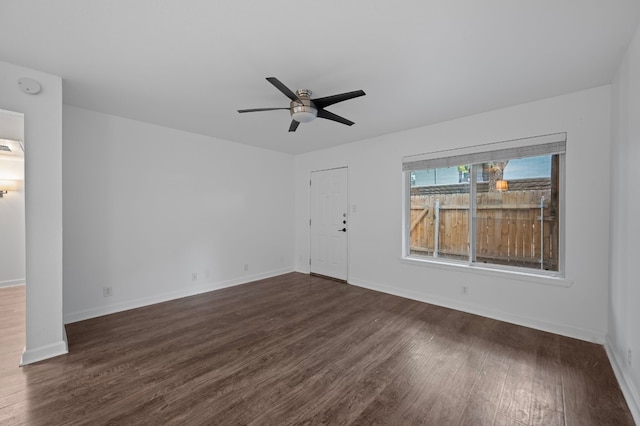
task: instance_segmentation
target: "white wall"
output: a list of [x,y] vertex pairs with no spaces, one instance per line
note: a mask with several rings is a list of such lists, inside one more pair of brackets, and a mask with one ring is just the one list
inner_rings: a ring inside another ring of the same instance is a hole
[[[62,82],[59,77],[6,63],[0,61],[0,109],[24,113],[25,167],[26,293],[26,346],[22,358],[23,365],[67,352],[62,319],[62,113]],[[42,93],[35,95],[24,94],[18,87],[17,80],[22,77],[35,78],[42,86]]]
[[[0,180],[5,179],[19,180],[18,187],[15,191],[11,191],[0,199],[0,287],[22,284],[25,282],[25,211],[24,188],[24,161],[22,157],[15,157],[0,154]],[[3,137],[0,122],[0,138]]]
[[[640,225],[637,220],[640,215],[640,201],[636,187],[638,180],[638,163],[640,153],[640,26],[614,79],[612,102],[612,141],[611,174],[612,214],[611,227],[609,322],[607,341],[607,349],[636,421],[640,423],[640,264],[640,247],[638,243],[640,236]],[[631,364],[628,359],[628,350],[632,351]]]
[[[454,120],[307,154],[296,157],[296,270],[308,272],[309,242],[309,171],[348,165],[350,204],[357,209],[349,218],[350,283],[579,338],[603,343],[607,325],[608,239],[608,184],[610,137],[610,86],[594,89]],[[401,261],[402,235],[402,187],[401,158],[407,155],[546,134],[568,132],[566,163],[566,279],[573,284],[569,287],[555,286],[545,280],[516,279],[508,274],[487,275],[428,265],[407,264]],[[461,294],[462,283],[470,288],[468,297]]]
[[[283,273],[293,271],[293,156],[94,112],[64,105],[63,177],[64,201],[64,322],[70,322]],[[112,287],[112,297],[103,297],[103,287]],[[192,272],[198,273],[198,281],[192,281]]]

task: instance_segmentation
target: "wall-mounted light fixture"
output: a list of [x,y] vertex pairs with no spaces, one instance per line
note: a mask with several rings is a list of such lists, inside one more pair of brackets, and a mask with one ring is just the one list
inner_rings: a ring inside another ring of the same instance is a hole
[[508,189],[508,181],[504,180],[497,180],[496,183],[496,190],[499,191],[507,191]]
[[2,198],[4,194],[8,193],[8,191],[15,191],[17,188],[17,181],[15,180],[0,180],[0,198]]

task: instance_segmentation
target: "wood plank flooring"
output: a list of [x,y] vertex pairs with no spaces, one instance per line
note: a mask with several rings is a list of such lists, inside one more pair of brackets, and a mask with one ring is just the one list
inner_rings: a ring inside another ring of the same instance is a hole
[[0,289],[0,424],[53,425],[141,424],[158,425],[236,424],[265,425],[305,424],[404,425],[634,425],[632,418],[602,346],[376,292],[317,277],[294,273],[266,280],[67,325],[70,354],[21,368],[17,367],[24,342],[24,288]]

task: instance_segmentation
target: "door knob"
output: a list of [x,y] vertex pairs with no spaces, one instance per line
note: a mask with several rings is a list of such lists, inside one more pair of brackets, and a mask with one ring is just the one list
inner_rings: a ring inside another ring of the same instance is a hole
[[337,230],[340,232],[346,232],[346,228],[342,228],[344,229]]

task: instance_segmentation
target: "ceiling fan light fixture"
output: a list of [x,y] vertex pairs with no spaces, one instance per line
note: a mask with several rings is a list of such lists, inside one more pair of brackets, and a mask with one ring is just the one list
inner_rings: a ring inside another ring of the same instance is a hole
[[298,122],[303,123],[309,122],[313,120],[317,117],[317,109],[309,105],[296,105],[291,108],[291,118]]
[[312,90],[304,89],[297,90],[295,93],[276,78],[274,77],[268,77],[265,79],[278,89],[283,94],[291,100],[289,108],[276,107],[243,109],[237,111],[241,113],[279,110],[288,109],[292,118],[288,132],[295,132],[300,123],[306,123],[312,121],[317,117],[336,122],[349,126],[356,124],[345,118],[326,110],[326,107],[334,104],[365,95],[364,91],[360,90],[342,93],[335,95],[312,99]]

